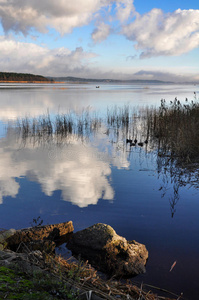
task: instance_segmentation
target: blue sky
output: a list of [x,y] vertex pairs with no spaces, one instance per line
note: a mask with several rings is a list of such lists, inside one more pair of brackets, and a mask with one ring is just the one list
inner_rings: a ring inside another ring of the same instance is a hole
[[50,76],[67,76],[122,79],[149,79],[170,80],[178,82],[189,81],[199,81],[199,66],[198,62],[199,52],[199,6],[195,0],[168,1],[152,0],[145,1],[131,0],[75,0],[71,1],[61,0],[0,0],[0,55],[1,71],[25,72]]

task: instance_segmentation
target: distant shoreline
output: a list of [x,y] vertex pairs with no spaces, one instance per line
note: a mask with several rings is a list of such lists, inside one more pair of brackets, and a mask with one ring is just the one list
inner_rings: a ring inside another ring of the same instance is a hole
[[34,83],[38,84],[38,83],[53,84],[57,84],[64,83],[66,82],[52,81],[32,81],[34,80],[26,81],[21,81],[17,80],[19,81],[15,80],[17,81],[0,80],[0,83]]

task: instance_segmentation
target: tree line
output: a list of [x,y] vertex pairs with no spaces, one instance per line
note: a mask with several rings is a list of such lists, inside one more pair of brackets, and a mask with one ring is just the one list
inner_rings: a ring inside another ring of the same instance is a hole
[[29,81],[27,82],[36,81],[49,82],[53,81],[45,77],[40,75],[35,75],[26,73],[22,73],[4,72],[0,72],[0,81]]

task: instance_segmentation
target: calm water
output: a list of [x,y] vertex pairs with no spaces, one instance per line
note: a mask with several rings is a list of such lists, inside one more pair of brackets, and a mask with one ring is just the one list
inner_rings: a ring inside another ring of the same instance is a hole
[[[70,85],[63,85],[0,85],[0,153],[0,228],[19,228],[28,227],[34,218],[41,217],[45,224],[61,222],[72,220],[76,231],[99,222],[111,225],[117,233],[129,240],[136,239],[139,243],[144,243],[149,251],[149,259],[146,267],[147,271],[144,275],[137,276],[135,280],[163,288],[179,294],[183,291],[185,299],[199,299],[198,273],[199,263],[199,213],[198,172],[196,171],[190,178],[180,170],[174,170],[172,165],[165,167],[165,161],[157,157],[156,149],[149,143],[142,148],[137,146],[131,149],[125,141],[127,136],[121,129],[116,135],[114,129],[108,132],[106,124],[102,124],[98,130],[83,137],[76,134],[71,135],[67,140],[42,140],[30,138],[22,140],[12,128],[6,129],[8,124],[15,122],[18,117],[35,117],[48,113],[53,117],[57,114],[67,113],[72,110],[79,114],[86,109],[97,116],[106,116],[107,107],[129,105],[136,108],[147,105],[152,106],[159,106],[161,98],[171,101],[176,97],[182,101],[186,98],[194,100],[194,92],[199,93],[199,86],[173,85],[101,85],[100,89],[96,89],[94,84]],[[170,267],[177,260],[175,268],[169,273]],[[144,138],[140,132],[139,139]]]

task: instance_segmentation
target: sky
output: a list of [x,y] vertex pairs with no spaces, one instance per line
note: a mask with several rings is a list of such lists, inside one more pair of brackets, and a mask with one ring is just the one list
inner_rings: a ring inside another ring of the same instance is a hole
[[199,81],[199,7],[198,0],[169,0],[165,1],[155,0],[72,0],[0,0],[0,72],[17,72],[37,74],[48,76],[69,76],[89,78],[130,79],[145,79],[181,82],[190,81]]

